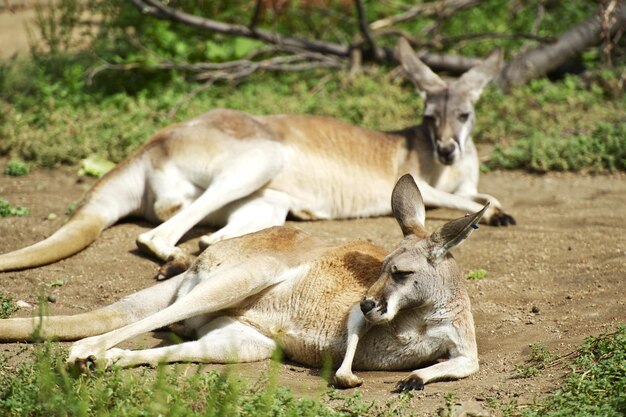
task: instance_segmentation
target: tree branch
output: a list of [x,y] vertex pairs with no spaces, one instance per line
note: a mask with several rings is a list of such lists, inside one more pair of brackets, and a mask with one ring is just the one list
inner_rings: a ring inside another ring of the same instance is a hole
[[607,32],[604,36],[609,36],[626,25],[626,0],[613,0],[615,10],[608,19],[603,11],[571,28],[558,37],[557,41],[551,44],[539,46],[517,56],[504,67],[497,81],[502,88],[507,90],[515,86],[523,85],[532,79],[540,77],[555,69],[569,60],[583,52],[586,48],[598,44],[603,38],[603,30]]
[[384,57],[384,51],[378,48],[376,44],[375,40],[370,30],[370,26],[368,24],[364,6],[361,0],[354,0],[354,2],[357,13],[359,23],[359,27],[362,35],[365,40],[369,45],[374,55],[376,61],[382,61]]
[[156,0],[129,0],[143,13],[161,19],[182,23],[195,28],[205,31],[226,34],[226,35],[247,37],[260,40],[267,43],[290,47],[305,49],[311,51],[343,57],[348,57],[350,48],[346,45],[342,45],[324,41],[303,39],[286,36],[260,29],[253,30],[246,26],[235,24],[230,24],[193,15],[171,8]]
[[417,4],[405,12],[375,21],[370,24],[370,29],[376,31],[395,24],[411,20],[417,17],[430,17],[442,14],[451,14],[458,10],[479,4],[481,0],[442,0],[437,2],[421,3]]

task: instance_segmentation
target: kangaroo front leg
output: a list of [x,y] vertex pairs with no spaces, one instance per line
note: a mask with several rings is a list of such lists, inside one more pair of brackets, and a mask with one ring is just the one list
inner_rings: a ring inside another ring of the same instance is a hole
[[137,243],[140,248],[164,261],[168,261],[171,257],[175,258],[182,257],[181,250],[175,247],[180,238],[195,225],[211,214],[229,204],[245,197],[260,189],[279,173],[285,162],[284,152],[279,144],[259,141],[252,147],[242,150],[233,150],[233,154],[226,156],[222,162],[223,167],[215,176],[206,190],[192,203],[184,207],[173,216],[151,231],[142,234],[137,238]]
[[409,376],[398,383],[395,389],[396,392],[411,390],[423,390],[425,384],[438,380],[449,379],[458,379],[463,378],[477,371],[479,366],[477,358],[468,356],[457,356],[447,360],[425,368],[416,370],[410,373]]
[[271,358],[276,346],[274,341],[253,328],[229,317],[218,317],[200,329],[202,335],[198,340],[165,347],[136,351],[113,348],[105,352],[106,366],[114,365],[122,367],[131,367],[141,365],[148,365],[155,366],[160,363],[185,362],[216,363],[237,363],[258,361]]
[[470,199],[482,205],[489,203],[492,211],[493,212],[490,217],[488,223],[493,226],[501,226],[516,225],[516,221],[514,217],[504,212],[501,203],[494,197],[488,194],[480,193],[477,192],[475,187],[468,187],[466,190],[463,186],[457,193],[457,194]]
[[367,331],[369,327],[361,311],[359,304],[356,304],[351,311],[348,320],[348,331],[346,352],[342,363],[335,375],[334,381],[337,386],[343,388],[351,388],[359,386],[363,383],[363,380],[352,372],[352,365],[359,340]]
[[[476,212],[481,210],[483,206],[474,200],[471,196],[455,194],[450,193],[436,189],[424,182],[419,182],[419,187],[425,206],[438,207],[454,209],[463,211],[467,213]],[[515,224],[513,219],[513,223],[503,223],[496,221],[503,212],[500,208],[491,205],[481,219],[481,223],[485,223],[496,226],[502,225]]]
[[[97,336],[87,338],[75,343],[71,348],[68,362],[79,364],[86,361],[97,361],[103,359],[105,351],[125,340],[146,332],[201,315],[214,312],[237,305],[238,303],[270,286],[290,277],[289,273],[284,273],[285,268],[273,258],[259,257],[233,267],[210,274],[203,271],[196,272],[200,282],[187,293],[170,306],[138,321],[113,331]],[[197,278],[186,273],[188,279]]]

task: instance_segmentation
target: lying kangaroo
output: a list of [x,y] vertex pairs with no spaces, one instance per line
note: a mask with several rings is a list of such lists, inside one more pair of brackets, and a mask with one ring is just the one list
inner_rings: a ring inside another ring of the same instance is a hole
[[399,58],[408,75],[426,94],[423,124],[390,133],[377,132],[346,124],[336,119],[312,116],[254,116],[231,110],[215,110],[189,121],[165,128],[130,157],[101,179],[86,195],[69,221],[50,237],[29,247],[0,256],[0,271],[29,268],[57,261],[76,253],[92,243],[103,230],[126,216],[138,216],[162,224],[138,237],[137,244],[143,250],[168,263],[161,270],[161,277],[173,275],[185,269],[192,261],[191,257],[175,246],[179,239],[196,224],[201,223],[224,227],[200,240],[203,248],[219,241],[284,223],[289,212],[298,219],[333,219],[390,215],[387,200],[397,179],[404,173],[411,173],[417,181],[427,206],[454,208],[467,212],[480,210],[485,202],[491,205],[482,219],[493,226],[515,224],[514,218],[502,212],[500,203],[493,197],[477,192],[479,165],[476,150],[470,136],[474,123],[474,104],[484,87],[498,72],[500,57],[494,54],[454,82],[445,82],[421,62],[406,41],[400,40],[398,47]]
[[[44,317],[42,321],[30,317],[0,320],[0,341],[28,340],[36,329],[40,337],[70,340],[86,337],[72,345],[68,361],[82,367],[92,362],[126,367],[147,364],[184,361],[217,363],[258,361],[270,358],[279,345],[287,358],[304,365],[320,367],[328,357],[335,364],[342,363],[335,375],[336,385],[354,388],[363,382],[351,370],[403,370],[428,365],[412,372],[398,384],[398,389],[420,389],[430,381],[468,376],[478,369],[474,324],[469,301],[458,266],[448,251],[468,237],[488,208],[488,204],[478,212],[449,222],[430,235],[424,227],[425,213],[421,195],[412,177],[408,173],[399,180],[392,193],[392,210],[405,237],[389,255],[369,242],[357,241],[334,247],[289,227],[275,227],[241,237],[216,243],[201,254],[187,271],[169,280],[131,295],[107,307],[80,315]],[[182,321],[184,334],[199,339],[167,347],[133,351],[113,347],[134,336]]]

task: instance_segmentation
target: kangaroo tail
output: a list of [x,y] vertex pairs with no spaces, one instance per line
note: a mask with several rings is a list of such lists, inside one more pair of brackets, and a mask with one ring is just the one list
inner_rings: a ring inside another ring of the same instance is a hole
[[65,258],[77,253],[95,241],[102,231],[123,217],[138,210],[141,206],[141,200],[144,188],[144,179],[145,173],[142,161],[131,161],[121,164],[96,183],[83,199],[75,213],[64,225],[48,238],[32,245],[15,251],[0,255],[0,272],[24,269],[45,265]]
[[137,321],[157,312],[165,308],[173,303],[180,285],[184,278],[184,274],[180,274],[172,279],[136,292],[108,306],[88,312],[69,316],[40,316],[29,318],[12,318],[0,320],[0,342],[35,341],[45,339],[67,341],[76,340],[105,333]]
[[81,213],[77,213],[68,222],[47,239],[27,247],[6,254],[0,255],[0,272],[24,269],[45,265],[70,256],[78,252],[86,247],[94,241],[105,227],[105,222],[104,218],[95,214]]

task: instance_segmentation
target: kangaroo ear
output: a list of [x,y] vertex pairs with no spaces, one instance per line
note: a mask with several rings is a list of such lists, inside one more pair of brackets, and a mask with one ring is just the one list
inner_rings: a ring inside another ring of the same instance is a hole
[[428,236],[428,233],[424,227],[425,217],[425,210],[421,194],[413,178],[410,174],[404,174],[397,182],[392,193],[391,202],[392,210],[393,214],[402,230],[404,236],[411,235],[415,235],[424,238]]
[[502,53],[499,49],[495,49],[483,62],[466,72],[457,80],[456,85],[462,90],[466,91],[469,95],[471,101],[475,103],[477,101],[486,85],[497,76],[502,66]]
[[421,90],[429,94],[433,94],[446,88],[447,84],[425,64],[419,59],[406,39],[399,38],[396,49],[396,55],[407,75],[417,86]]
[[435,260],[441,259],[450,249],[462,243],[478,227],[477,223],[484,214],[489,206],[488,202],[482,210],[458,219],[450,221],[437,230],[429,237],[430,259]]

